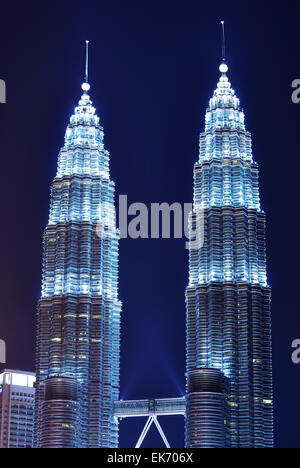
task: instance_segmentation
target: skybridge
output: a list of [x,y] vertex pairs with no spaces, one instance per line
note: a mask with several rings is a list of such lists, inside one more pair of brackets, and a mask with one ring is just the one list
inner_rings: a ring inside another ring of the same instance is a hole
[[178,398],[155,399],[143,400],[132,400],[116,401],[114,405],[114,416],[116,419],[120,419],[132,417],[146,417],[147,421],[137,442],[135,448],[140,448],[152,424],[154,423],[167,448],[171,447],[158,420],[158,416],[165,416],[180,415],[185,416],[186,408],[186,401],[185,397],[180,397]]

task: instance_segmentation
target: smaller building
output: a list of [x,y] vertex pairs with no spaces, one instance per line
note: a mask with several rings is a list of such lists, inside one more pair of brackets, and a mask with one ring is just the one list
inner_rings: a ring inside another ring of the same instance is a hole
[[5,369],[0,375],[0,448],[31,448],[33,444],[34,405],[35,393],[35,374],[30,372],[10,370]]

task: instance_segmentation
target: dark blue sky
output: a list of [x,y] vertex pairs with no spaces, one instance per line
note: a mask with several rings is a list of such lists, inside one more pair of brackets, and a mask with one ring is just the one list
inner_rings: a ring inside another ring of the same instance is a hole
[[[204,125],[205,108],[217,82],[220,57],[220,18],[226,21],[229,76],[245,110],[247,129],[252,132],[255,161],[259,162],[262,205],[268,216],[268,269],[272,292],[276,447],[300,447],[299,427],[300,401],[299,397],[300,367],[291,363],[291,341],[300,336],[299,291],[299,140],[300,106],[291,103],[291,81],[300,77],[299,42],[299,7],[296,2],[178,1],[129,1],[27,2],[1,6],[0,53],[0,78],[7,82],[7,104],[0,105],[1,207],[0,247],[1,251],[0,274],[1,281],[0,338],[6,339],[8,347],[8,367],[34,370],[36,303],[40,293],[42,250],[42,233],[48,218],[50,184],[55,174],[57,157],[69,117],[79,97],[84,70],[84,39],[90,39],[90,71],[91,95],[105,131],[105,144],[111,155],[111,172],[119,194],[127,194],[129,202],[192,202],[193,165],[198,155],[198,136]],[[187,254],[183,240],[122,240],[120,244],[120,296],[123,302],[121,377],[121,396],[125,398],[170,397],[182,394],[184,387],[185,357],[185,313],[184,292],[187,281]],[[144,421],[131,420],[121,422],[121,446],[134,446]],[[161,420],[172,446],[183,446],[183,420],[179,418]],[[159,447],[160,442],[154,430],[145,446]]]

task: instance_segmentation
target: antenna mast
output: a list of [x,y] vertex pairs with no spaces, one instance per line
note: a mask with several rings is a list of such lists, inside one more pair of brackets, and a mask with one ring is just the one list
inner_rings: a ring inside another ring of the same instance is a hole
[[224,21],[221,21],[222,29],[222,62],[224,63],[226,62],[225,47],[225,25]]
[[85,73],[85,82],[88,83],[88,61],[89,45],[89,40],[84,41],[86,42],[86,56]]

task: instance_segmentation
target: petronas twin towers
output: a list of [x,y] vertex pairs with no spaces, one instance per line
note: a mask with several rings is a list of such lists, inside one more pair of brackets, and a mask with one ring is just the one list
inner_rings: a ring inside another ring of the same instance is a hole
[[118,297],[118,252],[119,234],[115,224],[114,195],[115,188],[109,173],[109,154],[104,147],[102,129],[87,91],[89,87],[86,82],[82,86],[84,91],[67,128],[64,145],[59,154],[57,173],[52,185],[49,221],[44,234],[44,248],[42,294],[38,307],[36,418],[36,445],[43,447],[78,446],[83,447],[107,447],[116,446],[118,441],[118,430],[115,419],[111,417],[114,401],[118,399],[119,387],[120,320],[121,304]]
[[270,294],[266,274],[265,214],[260,207],[257,164],[253,161],[250,135],[245,128],[243,111],[226,74],[228,66],[224,63],[220,66],[221,76],[206,113],[205,130],[200,136],[199,158],[194,167],[194,207],[190,223],[195,224],[198,210],[203,209],[202,246],[198,249],[190,249],[189,262],[189,283],[186,290],[187,320],[186,346],[187,350],[187,380],[195,390],[192,397],[187,396],[187,411],[192,410],[197,417],[187,419],[187,434],[189,443],[201,446],[252,447],[273,447],[272,376]]
[[[202,241],[196,249],[191,243],[189,255],[189,280],[186,292],[186,313],[187,387],[184,401],[186,447],[273,447],[273,422],[270,293],[266,275],[265,215],[260,206],[257,164],[253,161],[250,135],[245,128],[243,111],[227,76],[227,66],[223,62],[220,68],[221,76],[206,113],[205,130],[200,136],[200,154],[194,168],[194,207],[190,217],[191,228],[196,229],[199,209],[203,212],[201,231]],[[109,173],[109,154],[103,144],[103,131],[88,93],[90,87],[86,80],[82,87],[83,93],[67,128],[64,145],[59,153],[57,173],[52,185],[49,221],[44,234],[42,294],[39,302],[36,362],[37,377],[35,431],[35,446],[48,448],[71,447],[118,447],[118,422],[115,411],[119,396],[120,327],[121,303],[118,296],[118,262],[119,232],[116,226],[114,202],[115,187]]]

